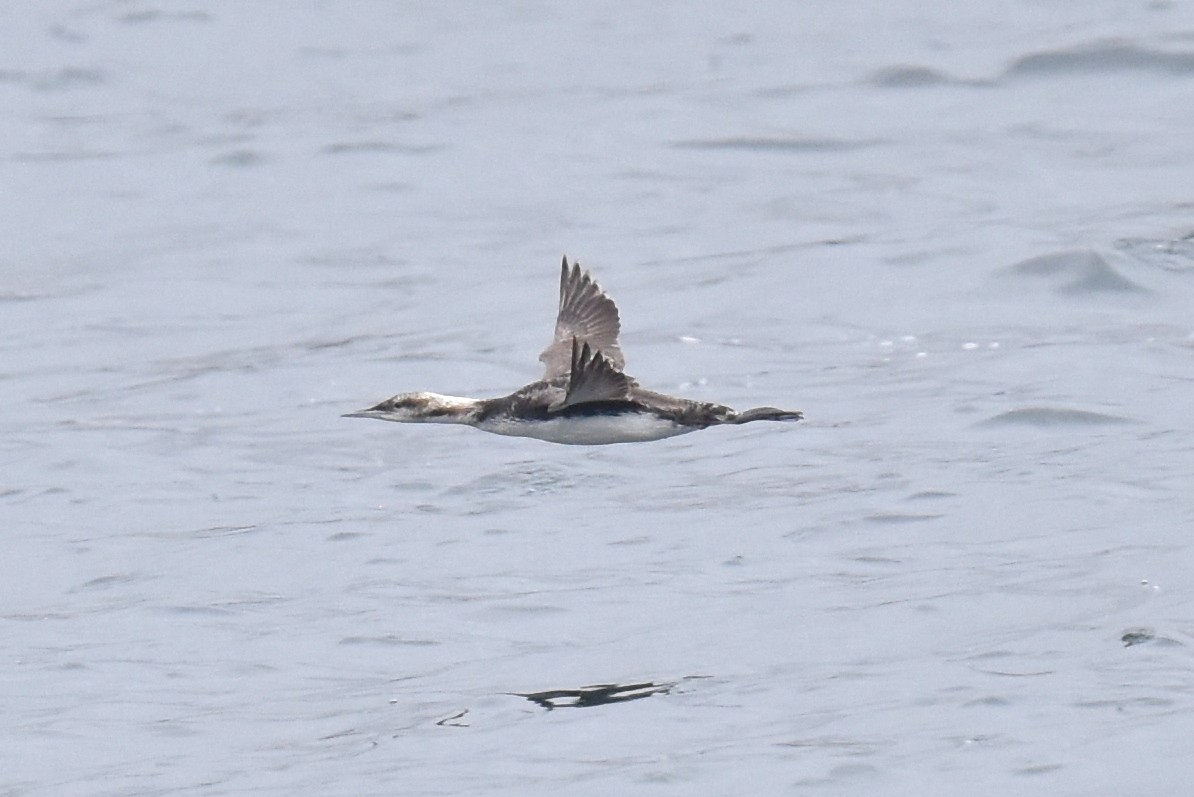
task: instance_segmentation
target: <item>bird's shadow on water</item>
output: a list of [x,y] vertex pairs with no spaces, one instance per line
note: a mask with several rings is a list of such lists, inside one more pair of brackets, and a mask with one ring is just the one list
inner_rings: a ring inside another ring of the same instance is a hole
[[508,694],[524,698],[547,710],[553,710],[559,708],[588,708],[638,700],[658,695],[668,695],[681,689],[685,683],[712,677],[707,675],[689,675],[674,681],[648,681],[625,684],[599,684],[526,693],[513,692]]
[[[507,692],[502,694],[523,698],[548,711],[563,708],[592,708],[629,702],[656,696],[664,696],[684,691],[684,685],[691,681],[712,678],[708,675],[691,675],[672,681],[645,681],[622,684],[607,683],[532,692]],[[472,723],[469,718],[472,709],[463,708],[439,719],[434,724],[441,727],[471,727]]]
[[641,699],[655,695],[669,694],[680,682],[641,682],[630,684],[601,684],[528,693],[509,693],[522,697],[548,710],[567,707],[585,708],[599,706]]

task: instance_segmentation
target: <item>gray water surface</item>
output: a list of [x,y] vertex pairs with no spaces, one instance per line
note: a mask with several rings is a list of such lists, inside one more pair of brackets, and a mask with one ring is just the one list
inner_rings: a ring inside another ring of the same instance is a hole
[[[0,30],[0,378],[6,410],[0,414],[0,793],[7,795],[582,794],[1176,794],[1189,787],[1194,719],[1194,436],[1194,6],[1181,3],[758,3],[727,10],[686,4],[362,4],[70,2],[12,8]],[[651,444],[578,449],[442,426],[400,426],[338,417],[403,390],[498,396],[534,379],[553,324],[560,253],[586,264],[620,304],[628,372],[650,388],[733,405],[797,407],[806,423],[717,429]]]

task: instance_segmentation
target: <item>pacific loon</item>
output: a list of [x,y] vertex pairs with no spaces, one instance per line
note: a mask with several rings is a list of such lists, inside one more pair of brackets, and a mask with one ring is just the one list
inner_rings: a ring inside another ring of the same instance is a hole
[[469,425],[490,433],[534,438],[561,444],[594,445],[656,440],[724,424],[740,424],[756,421],[800,421],[803,413],[763,407],[738,412],[723,405],[675,397],[643,389],[623,371],[625,361],[618,343],[620,320],[616,304],[577,262],[570,266],[565,255],[561,268],[559,309],[554,339],[538,358],[546,366],[543,377],[502,398],[476,399],[425,392],[398,394],[370,408],[343,415],[399,422],[448,423]]

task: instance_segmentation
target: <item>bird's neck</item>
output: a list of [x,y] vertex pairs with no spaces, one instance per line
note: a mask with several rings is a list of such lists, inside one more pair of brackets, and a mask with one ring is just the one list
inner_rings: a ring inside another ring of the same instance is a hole
[[481,412],[483,400],[471,398],[431,393],[425,395],[427,402],[423,419],[425,422],[440,423],[471,424],[477,420]]

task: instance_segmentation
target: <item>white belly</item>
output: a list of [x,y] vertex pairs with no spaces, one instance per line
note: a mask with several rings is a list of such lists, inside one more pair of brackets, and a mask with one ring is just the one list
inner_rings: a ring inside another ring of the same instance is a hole
[[582,445],[596,445],[657,440],[695,431],[695,427],[685,427],[649,414],[625,414],[621,415],[561,418],[531,422],[506,419],[493,419],[482,422],[477,428],[500,435],[527,437],[563,444]]

